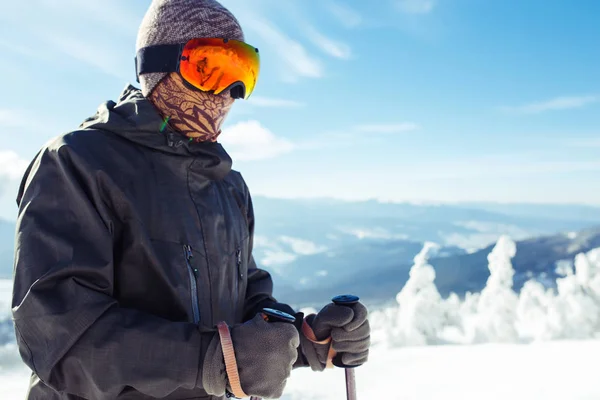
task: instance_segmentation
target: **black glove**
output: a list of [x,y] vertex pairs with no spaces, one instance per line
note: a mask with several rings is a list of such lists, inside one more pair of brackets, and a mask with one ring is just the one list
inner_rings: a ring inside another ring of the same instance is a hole
[[330,346],[334,349],[341,358],[343,364],[349,366],[358,366],[367,362],[370,348],[370,327],[368,319],[368,310],[360,302],[352,306],[341,306],[331,303],[322,309],[317,315],[312,314],[307,317],[307,322],[311,327],[317,339],[321,341],[331,337],[331,344],[316,344],[312,342],[302,334],[300,335],[302,351],[312,369],[316,371],[322,371],[326,368],[327,358]]
[[[269,323],[259,314],[254,319],[230,329],[242,388],[247,395],[273,399],[281,397],[287,381],[291,373],[292,367],[297,358],[297,349],[299,345],[299,335],[295,325],[277,322]],[[209,394],[215,396],[225,396],[227,385],[227,378],[223,354],[220,341],[220,336],[216,333],[209,346],[203,365],[202,383],[205,391]]]

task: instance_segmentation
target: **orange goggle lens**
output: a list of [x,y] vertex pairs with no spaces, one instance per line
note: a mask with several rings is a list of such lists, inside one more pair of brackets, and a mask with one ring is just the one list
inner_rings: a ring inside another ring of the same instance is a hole
[[235,91],[241,95],[233,97],[249,98],[255,87],[259,75],[260,63],[258,49],[239,41],[210,38],[205,39],[192,39],[183,47],[179,65],[179,72],[185,81],[191,85],[203,91],[213,91],[216,95],[227,90],[232,90],[232,95]]

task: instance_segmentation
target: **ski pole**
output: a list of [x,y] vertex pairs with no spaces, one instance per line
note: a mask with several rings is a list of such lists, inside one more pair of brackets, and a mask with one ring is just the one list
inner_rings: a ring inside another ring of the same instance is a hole
[[[355,373],[354,368],[358,366],[350,366],[344,365],[340,353],[332,361],[334,366],[345,369],[346,386],[347,400],[357,400],[356,387]],[[332,299],[332,302],[337,305],[350,307],[351,308],[360,301],[359,297],[351,295],[340,295],[342,296],[337,296]]]
[[[277,310],[269,308],[262,309],[263,318],[268,322],[280,322],[294,324],[296,321],[296,317],[284,312]],[[263,400],[259,397],[256,397],[252,396],[249,400]]]

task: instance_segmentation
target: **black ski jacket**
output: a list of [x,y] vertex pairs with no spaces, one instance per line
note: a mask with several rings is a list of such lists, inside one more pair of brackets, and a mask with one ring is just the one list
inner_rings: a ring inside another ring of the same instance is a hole
[[168,127],[161,133],[162,119],[149,101],[134,87],[128,86],[117,102],[110,101],[100,106],[95,116],[85,121],[77,131],[63,135],[44,146],[27,170],[18,195],[19,214],[17,225],[13,311],[18,345],[24,362],[33,370],[28,400],[119,399],[211,399],[202,388],[202,359],[213,328],[220,320],[232,325],[251,318],[264,306],[273,305],[271,276],[256,266],[252,256],[254,221],[251,199],[241,174],[231,170],[231,159],[219,143],[192,143]]

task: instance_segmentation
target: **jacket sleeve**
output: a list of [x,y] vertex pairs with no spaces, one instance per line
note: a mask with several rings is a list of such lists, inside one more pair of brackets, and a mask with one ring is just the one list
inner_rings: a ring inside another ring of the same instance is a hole
[[[304,315],[296,312],[293,308],[286,304],[280,303],[272,296],[273,288],[273,284],[271,276],[267,271],[258,268],[252,255],[255,221],[253,207],[251,198],[248,195],[248,203],[247,207],[250,236],[250,255],[248,273],[248,286],[246,294],[246,301],[244,313],[244,321],[248,321],[264,308],[272,308],[296,316],[296,325],[299,331],[301,331],[301,325]],[[294,369],[309,366],[300,346],[298,349],[298,357],[293,366]]]
[[266,271],[257,267],[256,263],[253,256],[253,246],[255,222],[252,200],[248,193],[246,209],[248,221],[250,239],[249,240],[249,254],[247,278],[247,287],[245,299],[244,316],[244,321],[250,320],[263,308],[277,301],[272,297],[273,287],[273,283],[271,275]]
[[89,167],[84,159],[66,145],[42,151],[27,172],[18,197],[19,211],[16,235],[15,268],[12,310],[21,358],[37,375],[42,382],[57,391],[91,399],[115,399],[123,390],[132,388],[146,395],[161,398],[180,388],[192,389],[198,387],[203,349],[212,334],[200,334],[195,324],[170,321],[132,309],[121,308],[114,297],[113,233],[112,212],[104,205],[102,183],[107,177]]

